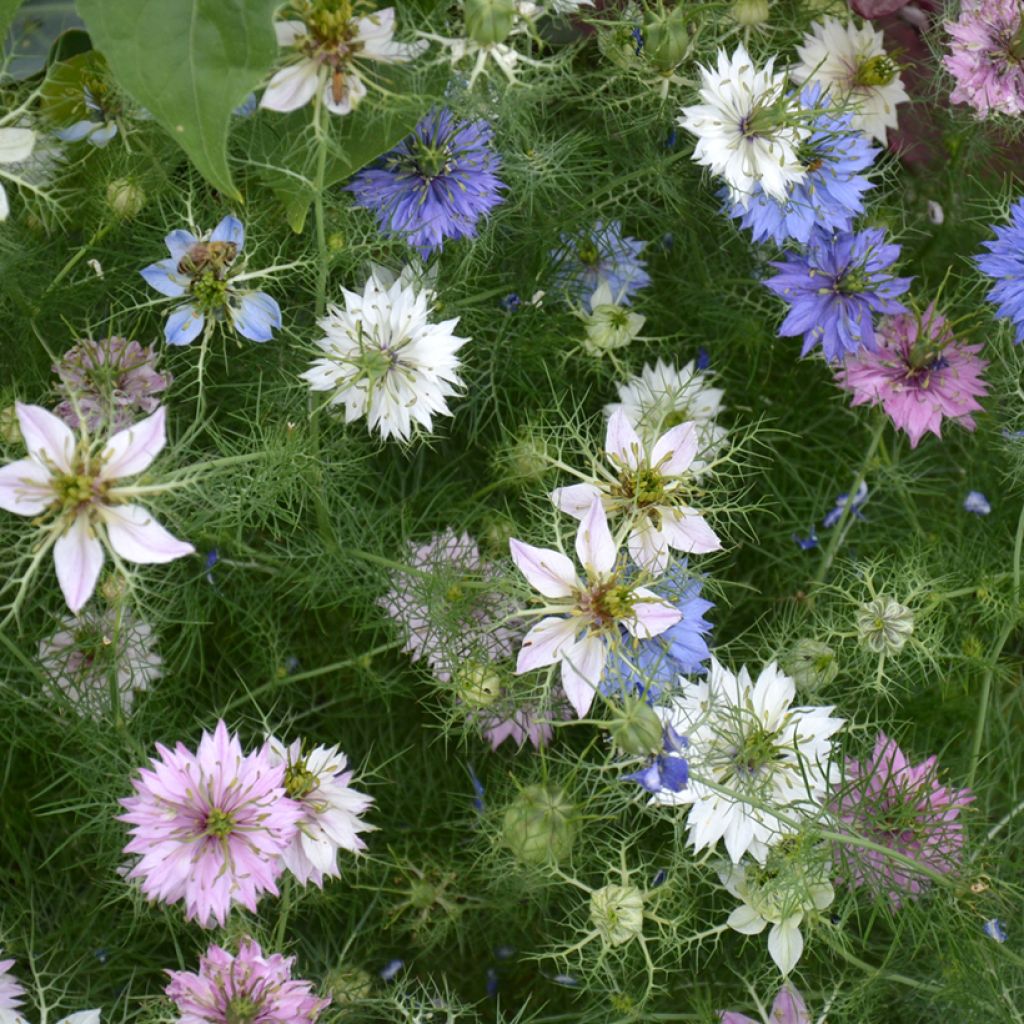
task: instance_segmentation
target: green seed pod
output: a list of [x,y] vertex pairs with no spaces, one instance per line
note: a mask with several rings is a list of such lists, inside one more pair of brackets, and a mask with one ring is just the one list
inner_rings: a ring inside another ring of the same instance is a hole
[[141,211],[147,199],[144,190],[138,185],[126,179],[116,179],[108,184],[106,192],[107,204],[114,214],[121,219],[132,219]]
[[358,1002],[369,997],[373,988],[373,978],[367,971],[355,966],[342,964],[327,973],[324,981],[325,987],[336,1005],[343,1005]]
[[608,727],[609,733],[617,748],[627,754],[644,755],[661,751],[663,730],[662,722],[650,706],[641,699],[627,698],[621,707],[617,710]]
[[505,844],[519,860],[527,864],[541,864],[549,861],[560,862],[569,857],[577,834],[576,809],[556,787],[540,784],[525,787],[506,811],[503,824],[503,837]]
[[645,20],[643,32],[645,43],[645,51],[658,71],[669,72],[679,65],[686,57],[689,50],[691,37],[684,8],[680,5],[668,11],[650,12]]
[[810,638],[803,638],[796,643],[784,660],[784,668],[800,688],[812,692],[818,688],[826,686],[837,677],[839,669],[835,651],[826,644]]
[[501,695],[503,687],[501,675],[493,666],[485,664],[465,663],[455,672],[453,681],[458,698],[465,704],[475,708],[483,708],[491,705]]
[[513,27],[516,15],[516,7],[515,0],[464,0],[464,13],[467,35],[476,42],[482,45],[488,45],[500,43],[506,39]]
[[768,0],[735,0],[730,10],[730,16],[738,24],[745,27],[751,27],[763,24],[769,20],[770,12]]
[[641,936],[643,925],[643,893],[634,886],[609,885],[592,892],[590,903],[591,919],[596,929],[605,942],[613,946],[618,946]]
[[914,616],[912,610],[886,594],[880,596],[861,606],[857,613],[856,622],[859,638],[870,651],[877,654],[884,652],[895,653],[902,649],[914,631]]

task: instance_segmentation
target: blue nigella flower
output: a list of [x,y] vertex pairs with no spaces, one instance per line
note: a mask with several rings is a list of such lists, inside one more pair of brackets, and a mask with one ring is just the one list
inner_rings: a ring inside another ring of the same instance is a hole
[[818,547],[819,543],[819,539],[815,528],[812,526],[808,536],[802,537],[796,533],[791,534],[793,541],[803,550],[811,550]]
[[644,36],[640,27],[634,27],[631,31],[631,35],[634,41],[635,47],[635,56],[640,56],[645,44]]
[[482,813],[485,808],[484,800],[485,792],[484,787],[471,765],[467,763],[467,768],[473,790],[475,794],[473,801],[473,806],[478,813]]
[[171,257],[145,267],[141,272],[146,281],[160,293],[171,298],[185,298],[186,302],[172,311],[165,325],[165,337],[169,345],[188,345],[200,334],[209,315],[218,320],[227,318],[238,333],[249,340],[263,342],[271,339],[273,329],[282,326],[281,313],[277,301],[263,291],[239,290],[232,281],[234,263],[244,247],[245,229],[238,219],[230,215],[223,218],[206,239],[200,239],[183,229],[173,231],[164,238]]
[[375,211],[380,231],[402,236],[425,258],[440,248],[445,240],[475,237],[478,222],[503,200],[499,193],[505,186],[497,175],[502,159],[491,147],[493,131],[485,120],[467,121],[457,118],[450,109],[435,109],[423,117],[409,136],[383,157],[377,166],[359,172],[345,189],[356,195],[356,205]]
[[587,311],[592,312],[589,300],[600,284],[607,282],[615,302],[629,305],[633,294],[650,284],[651,280],[645,269],[647,262],[639,257],[647,243],[627,236],[623,236],[620,221],[597,221],[589,231],[573,235],[562,233],[560,247],[550,253],[555,264],[554,283],[571,300],[582,302]]
[[656,872],[651,881],[650,888],[656,888],[661,886],[667,880],[668,874],[667,869],[662,868]]
[[869,496],[869,489],[866,481],[862,481],[858,487],[851,500],[849,492],[843,492],[837,496],[834,506],[823,518],[822,525],[826,528],[832,528],[839,520],[847,503],[851,503],[851,517],[863,521],[865,517],[861,511]]
[[998,315],[1011,321],[1015,328],[1015,344],[1024,341],[1024,197],[1013,205],[1010,210],[1011,224],[1001,227],[994,227],[996,240],[982,243],[990,251],[975,258],[981,272],[995,280],[995,284],[988,292],[988,300],[996,305]]
[[996,917],[985,922],[982,927],[984,934],[995,941],[1000,943],[1004,943],[1008,940],[1008,935],[1002,922]]
[[821,109],[830,102],[828,97],[822,97],[819,83],[811,83],[801,92],[800,101],[805,110],[821,110],[812,123],[810,136],[801,146],[800,155],[807,172],[805,178],[793,186],[785,200],[781,201],[766,195],[760,185],[756,187],[746,207],[737,203],[732,205],[729,214],[751,232],[753,241],[760,242],[770,239],[780,246],[789,238],[806,245],[815,226],[828,230],[850,231],[856,216],[863,212],[862,194],[874,185],[860,173],[872,164],[880,149],[873,147],[868,136],[852,129],[853,111],[832,113]]
[[394,979],[404,966],[404,960],[395,958],[389,961],[377,974],[383,981],[388,982]]
[[509,313],[514,313],[518,311],[522,305],[522,301],[517,292],[511,292],[500,300],[500,304],[505,311]]
[[663,752],[655,756],[646,767],[622,777],[624,781],[633,781],[652,794],[667,790],[678,793],[686,787],[688,780],[688,763],[681,753],[688,747],[688,741],[677,733],[670,725],[666,725],[663,734]]
[[94,91],[87,86],[83,86],[83,96],[86,113],[86,118],[54,133],[58,138],[66,142],[76,142],[84,139],[94,146],[102,148],[115,137],[118,131],[118,124],[113,114],[100,103]]
[[983,493],[976,491],[969,491],[963,502],[963,508],[968,512],[981,516],[986,516],[990,514],[991,510],[991,504]]
[[805,254],[790,254],[787,260],[770,264],[780,272],[764,284],[789,304],[789,312],[777,331],[781,337],[803,335],[802,355],[806,355],[820,343],[827,361],[834,362],[864,346],[872,351],[876,350],[873,314],[906,312],[906,307],[895,299],[908,289],[912,279],[894,277],[888,270],[900,255],[900,245],[886,243],[883,229],[832,234],[816,228],[812,231]]
[[673,562],[662,579],[650,589],[676,607],[683,615],[678,622],[656,637],[640,640],[629,639],[622,633],[624,653],[612,652],[600,690],[607,696],[617,696],[633,691],[651,701],[656,700],[665,690],[677,687],[679,675],[703,674],[706,670],[703,664],[710,656],[706,636],[713,627],[703,616],[713,607],[713,603],[701,597],[702,581],[687,574],[686,561]]

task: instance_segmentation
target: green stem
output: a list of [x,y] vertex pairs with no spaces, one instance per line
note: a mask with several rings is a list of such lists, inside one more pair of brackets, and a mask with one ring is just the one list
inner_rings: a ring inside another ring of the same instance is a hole
[[39,301],[40,306],[53,291],[63,280],[72,269],[77,266],[92,247],[108,234],[114,225],[114,221],[110,221],[95,231],[91,237],[64,265],[56,274],[44,292]]
[[274,945],[275,951],[284,949],[286,929],[292,898],[292,877],[286,877],[282,884],[282,891],[279,906],[280,910],[275,932]]
[[872,976],[881,980],[893,982],[933,993],[942,991],[940,986],[920,981],[901,974],[887,971],[869,964],[854,955],[829,936],[827,932],[823,932],[822,936],[827,945],[836,953],[850,964],[859,968]]

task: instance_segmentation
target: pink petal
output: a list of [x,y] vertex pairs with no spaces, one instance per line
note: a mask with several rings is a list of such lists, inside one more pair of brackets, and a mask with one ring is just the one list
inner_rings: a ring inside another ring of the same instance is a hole
[[32,459],[24,459],[9,464],[0,468],[0,509],[22,516],[34,516],[44,511],[54,499],[55,495],[51,483],[51,476],[45,469]]
[[617,550],[608,526],[607,517],[600,499],[595,497],[578,529],[575,546],[578,559],[591,575],[607,573],[613,569],[616,560]]
[[193,546],[174,537],[143,507],[136,505],[103,506],[99,511],[105,524],[110,545],[118,555],[134,563],[143,564],[164,563],[195,552]]
[[581,719],[587,713],[593,701],[595,693],[603,674],[606,658],[606,646],[604,641],[595,636],[587,636],[563,654],[561,676],[563,691]]
[[538,548],[515,539],[509,541],[512,558],[517,567],[535,589],[545,597],[555,598],[571,596],[576,588],[577,580],[575,569],[571,561],[564,554],[548,549]]
[[643,518],[629,535],[627,545],[630,556],[636,565],[650,573],[659,575],[667,569],[669,558],[668,545],[662,532],[656,528],[650,519]]
[[719,1011],[719,1015],[720,1024],[759,1024],[751,1018],[743,1014],[733,1011]]
[[802,996],[798,990],[787,982],[778,992],[772,1006],[772,1022],[777,1021],[781,1024],[811,1024],[811,1019]]
[[516,675],[555,663],[563,654],[565,648],[574,643],[577,627],[575,621],[570,617],[557,617],[551,616],[542,619],[532,627],[525,637],[517,659]]
[[16,411],[23,437],[29,454],[43,466],[53,465],[63,473],[72,472],[71,459],[75,449],[75,438],[68,426],[51,413],[39,406],[16,403]]
[[670,477],[682,475],[691,465],[698,452],[698,443],[696,425],[693,421],[675,426],[660,437],[655,444],[651,454],[651,466],[659,471],[662,475]]
[[550,498],[557,508],[579,520],[584,518],[592,503],[594,498],[600,496],[600,492],[596,486],[592,484],[583,483],[556,489],[550,493]]
[[610,417],[607,429],[605,447],[608,454],[614,456],[618,462],[634,470],[638,469],[643,458],[644,446],[625,413],[619,408]]
[[632,635],[641,639],[648,639],[660,634],[681,620],[682,612],[651,591],[644,588],[637,588],[634,592],[637,598],[631,618],[623,620],[623,624]]
[[142,472],[149,466],[166,443],[165,421],[166,417],[165,408],[159,407],[153,414],[113,435],[103,450],[103,464],[99,479],[106,481],[132,476]]
[[92,595],[104,560],[103,547],[90,526],[87,515],[80,515],[74,519],[70,526],[54,544],[54,563],[59,584],[68,606],[73,613],[77,613]]
[[658,508],[662,515],[662,532],[671,547],[684,552],[699,554],[720,550],[722,546],[721,541],[699,513],[689,508],[674,509]]

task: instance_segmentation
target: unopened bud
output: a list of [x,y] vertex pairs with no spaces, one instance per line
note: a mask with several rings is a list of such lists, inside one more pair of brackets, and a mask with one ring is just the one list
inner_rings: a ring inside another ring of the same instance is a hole
[[106,196],[108,205],[115,215],[123,219],[130,219],[135,217],[145,205],[146,197],[144,190],[138,185],[126,179],[116,179],[107,185]]
[[735,0],[730,10],[730,17],[739,25],[746,27],[752,27],[766,23],[769,19],[770,13],[768,0]]
[[559,862],[570,856],[577,833],[576,809],[558,788],[542,784],[525,787],[506,811],[503,824],[503,837],[505,844],[519,860],[527,864],[542,864],[549,861]]
[[653,710],[643,699],[627,698],[621,707],[617,710],[608,727],[609,733],[615,745],[624,753],[636,755],[644,755],[660,752],[662,748],[663,725],[661,721]]
[[874,653],[895,653],[902,649],[913,632],[914,618],[912,610],[888,596],[881,595],[860,607],[856,621],[859,636],[863,643]]
[[118,572],[112,572],[105,577],[99,588],[100,594],[108,604],[115,606],[121,602],[127,593],[127,581],[123,575]]
[[599,934],[609,945],[618,946],[642,935],[643,921],[643,894],[637,887],[626,885],[608,885],[591,893],[591,920]]
[[691,37],[683,4],[666,11],[651,12],[645,21],[643,32],[645,43],[644,51],[657,69],[663,72],[670,72],[682,62],[689,52]]
[[809,691],[813,691],[830,683],[838,676],[839,668],[835,652],[829,645],[810,638],[803,638],[798,641],[784,660],[785,671],[793,678],[799,688]]
[[336,1006],[358,1002],[366,998],[371,994],[373,987],[373,978],[368,972],[358,967],[343,964],[328,972],[324,980],[326,990]]
[[458,698],[464,703],[472,707],[481,708],[490,706],[501,695],[503,688],[501,675],[492,665],[468,663],[460,667],[454,675],[454,684]]
[[506,39],[514,25],[517,12],[516,0],[464,0],[464,12],[467,35],[476,42],[484,46],[500,43]]

